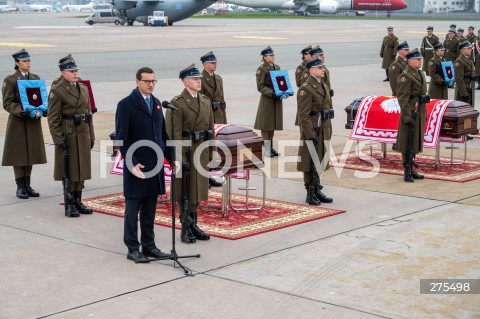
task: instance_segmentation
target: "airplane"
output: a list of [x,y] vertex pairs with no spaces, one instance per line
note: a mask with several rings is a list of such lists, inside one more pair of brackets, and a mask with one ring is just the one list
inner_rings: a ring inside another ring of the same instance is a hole
[[18,11],[18,9],[13,7],[11,7],[8,5],[0,5],[0,13],[4,13]]
[[52,10],[52,6],[47,4],[32,4],[27,6],[29,7],[28,8],[36,12],[49,12]]
[[69,4],[62,6],[62,10],[67,11],[78,11],[76,12],[85,11],[93,11],[95,8],[95,4],[93,1],[89,1],[91,2],[85,5],[69,5]]
[[154,11],[163,11],[168,18],[168,25],[171,25],[175,22],[185,19],[206,8],[215,2],[217,0],[135,0],[112,0],[113,7],[116,15],[124,20],[124,23],[131,26],[135,20],[144,24],[144,25],[148,25],[148,16],[152,16]]
[[404,0],[227,0],[228,3],[255,8],[267,8],[277,10],[292,10],[296,12],[305,14],[306,12],[319,13],[336,14],[340,10],[354,10],[389,11],[405,9],[407,5]]

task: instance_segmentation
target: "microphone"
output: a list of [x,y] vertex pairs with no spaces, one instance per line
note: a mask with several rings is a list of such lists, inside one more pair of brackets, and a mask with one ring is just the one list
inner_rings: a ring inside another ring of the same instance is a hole
[[179,109],[171,104],[167,101],[163,101],[162,103],[162,107],[168,109],[175,110],[179,111]]

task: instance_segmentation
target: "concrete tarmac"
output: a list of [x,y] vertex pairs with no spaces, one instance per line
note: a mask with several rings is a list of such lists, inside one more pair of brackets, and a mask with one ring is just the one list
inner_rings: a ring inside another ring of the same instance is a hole
[[[346,213],[234,241],[216,238],[193,245],[179,243],[177,231],[177,250],[180,255],[201,253],[201,258],[182,260],[195,276],[187,277],[169,261],[136,264],[126,260],[126,248],[123,243],[123,219],[100,214],[71,219],[63,216],[61,184],[53,180],[53,148],[46,121],[42,120],[49,164],[33,167],[32,185],[42,196],[36,199],[16,199],[14,178],[11,167],[0,168],[0,318],[247,318],[480,318],[480,296],[476,294],[420,294],[420,279],[480,279],[479,246],[480,180],[462,183],[425,180],[406,185],[400,176],[380,174],[368,179],[357,178],[353,170],[328,170],[322,178],[325,193],[335,199],[324,207],[346,209]],[[452,21],[278,19],[258,20],[190,19],[177,23],[172,28],[132,27],[108,25],[89,26],[74,14],[4,14],[0,15],[0,73],[2,77],[13,72],[13,53],[25,46],[32,56],[32,71],[49,83],[60,74],[56,62],[71,52],[80,68],[79,76],[92,81],[99,112],[94,117],[97,143],[92,154],[92,180],[86,182],[83,198],[122,192],[122,178],[107,174],[109,155],[99,146],[108,144],[108,134],[114,130],[114,114],[117,103],[135,87],[135,71],[142,66],[152,66],[159,80],[154,95],[168,101],[183,90],[177,72],[194,62],[200,67],[199,57],[212,49],[219,59],[218,72],[224,79],[229,123],[253,127],[259,97],[255,82],[255,71],[260,62],[260,51],[269,44],[275,49],[277,63],[292,76],[301,59],[300,50],[308,44],[321,44],[332,78],[335,110],[333,146],[339,152],[346,146],[350,131],[344,128],[346,121],[344,107],[360,96],[392,93],[380,66],[379,49],[388,24],[393,24],[400,40],[407,40],[412,48],[419,46],[427,25],[433,25],[438,36],[442,39]],[[302,180],[274,173],[267,181],[268,197],[304,204],[305,192]],[[284,102],[284,130],[276,133],[276,140],[298,139],[298,128],[293,125],[297,100],[293,97]],[[162,251],[170,251],[171,230],[156,225],[156,244]],[[468,144],[468,158],[480,160],[480,141],[476,139]],[[0,113],[0,150],[3,150],[7,113]],[[261,176],[252,175],[251,184],[260,188]],[[456,25],[467,28],[476,21],[463,21]],[[275,169],[280,163],[276,158],[269,163]],[[286,155],[296,155],[295,149],[287,149]]]

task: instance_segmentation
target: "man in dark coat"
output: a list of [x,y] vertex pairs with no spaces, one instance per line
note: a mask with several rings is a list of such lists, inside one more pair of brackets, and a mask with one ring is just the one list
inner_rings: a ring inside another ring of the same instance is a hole
[[399,45],[397,37],[393,33],[393,27],[389,26],[387,29],[387,36],[384,37],[382,43],[380,52],[380,56],[382,59],[382,67],[386,72],[386,78],[384,82],[389,82],[389,68],[391,64],[394,60],[396,55],[395,48]]
[[[169,139],[166,129],[163,113],[158,99],[152,95],[156,83],[154,71],[146,66],[137,71],[136,76],[137,88],[132,91],[130,95],[120,101],[117,107],[115,121],[116,139],[124,143],[119,149],[124,159],[123,180],[125,203],[124,242],[128,249],[127,259],[137,262],[148,262],[147,256],[158,258],[168,256],[156,247],[154,237],[154,221],[158,196],[166,193],[163,164],[163,155],[173,167],[173,150],[165,145]],[[140,212],[141,239],[139,244],[137,231],[138,227],[137,219]],[[138,251],[141,244],[142,252]]]
[[92,214],[92,210],[84,206],[82,202],[82,192],[85,181],[91,179],[91,150],[94,146],[95,136],[88,90],[86,86],[78,82],[78,67],[73,59],[67,59],[60,66],[63,78],[52,87],[49,94],[49,108],[48,121],[50,132],[55,146],[54,180],[59,181],[64,180],[64,149],[68,154],[68,165],[69,189],[65,196],[65,216],[70,217],[78,217],[79,213],[86,214]]
[[472,85],[474,88],[475,74],[475,67],[473,62],[471,58],[473,48],[470,42],[466,41],[459,45],[460,56],[455,60],[454,65],[455,83],[456,81],[455,90],[455,100],[465,102],[475,107],[473,104],[473,94],[476,94],[472,89]]
[[428,90],[429,95],[433,99],[448,99],[448,88],[449,84],[445,82],[445,80],[441,63],[445,61],[443,57],[445,53],[445,49],[442,44],[440,44],[434,47],[434,57],[429,60],[428,64],[428,68],[431,79]]
[[[27,199],[30,197],[38,197],[39,193],[34,190],[30,185],[31,172],[33,164],[43,164],[47,162],[41,123],[41,116],[36,116],[32,118],[28,112],[24,112],[21,106],[19,96],[17,90],[17,80],[40,80],[38,76],[30,72],[30,56],[26,50],[24,49],[12,55],[15,61],[15,73],[6,77],[4,80],[2,88],[3,104],[4,109],[9,113],[5,138],[2,162],[2,166],[13,166],[15,180],[17,185],[16,196],[21,199]],[[48,115],[43,112],[42,116]]]
[[396,49],[398,53],[397,58],[390,66],[389,71],[390,79],[390,84],[392,91],[392,95],[395,96],[397,95],[397,84],[398,76],[406,69],[407,65],[406,56],[409,52],[409,46],[407,42],[404,42],[398,45]]
[[[396,144],[396,150],[401,153],[405,169],[404,178],[405,182],[412,182],[416,179],[423,179],[424,176],[413,170],[413,167],[409,167],[406,163],[407,158],[406,156],[408,145],[408,137],[409,127],[413,126],[414,134],[412,144],[414,154],[420,153],[423,149],[424,130],[426,117],[426,103],[422,103],[427,91],[426,81],[425,76],[421,70],[422,64],[422,57],[420,52],[416,48],[407,55],[407,60],[408,66],[398,78],[398,83],[397,96],[401,111],[399,122]],[[417,112],[415,123],[412,122],[412,113]]]

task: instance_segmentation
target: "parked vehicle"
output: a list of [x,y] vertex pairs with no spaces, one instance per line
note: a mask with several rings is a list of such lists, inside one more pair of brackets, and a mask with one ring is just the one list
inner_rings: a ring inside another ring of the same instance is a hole
[[85,23],[92,25],[96,23],[114,23],[118,25],[122,23],[122,19],[116,16],[113,11],[108,9],[104,9],[102,10],[97,10],[90,15],[90,16],[85,19]]

